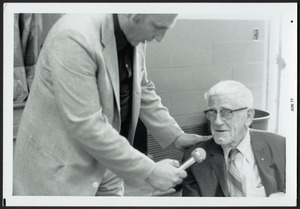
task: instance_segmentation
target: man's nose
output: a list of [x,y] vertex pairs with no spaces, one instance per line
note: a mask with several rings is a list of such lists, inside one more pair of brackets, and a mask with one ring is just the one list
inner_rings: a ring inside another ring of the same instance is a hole
[[223,120],[218,112],[216,115],[216,118],[214,122],[216,125],[222,125],[223,124]]

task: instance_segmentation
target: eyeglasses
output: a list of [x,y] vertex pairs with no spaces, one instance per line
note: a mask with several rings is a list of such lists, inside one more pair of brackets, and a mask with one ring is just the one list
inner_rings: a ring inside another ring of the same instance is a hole
[[[228,120],[232,118],[233,117],[233,113],[239,111],[247,109],[247,107],[243,107],[245,108],[234,109],[236,110],[224,109],[220,110],[220,115],[223,120]],[[209,109],[210,110],[205,110],[204,113],[206,116],[208,120],[212,121],[216,120],[217,115],[218,111],[217,110]]]

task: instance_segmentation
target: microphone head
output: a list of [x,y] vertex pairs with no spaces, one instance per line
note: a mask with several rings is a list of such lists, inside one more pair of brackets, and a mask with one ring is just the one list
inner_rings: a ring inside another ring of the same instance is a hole
[[191,154],[191,155],[195,160],[197,163],[201,163],[204,159],[205,161],[206,155],[206,151],[202,148],[196,148]]

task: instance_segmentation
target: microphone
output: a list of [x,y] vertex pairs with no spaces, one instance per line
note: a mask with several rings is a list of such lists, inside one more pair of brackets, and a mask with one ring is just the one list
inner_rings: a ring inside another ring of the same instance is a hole
[[191,154],[191,158],[190,158],[179,167],[179,169],[185,170],[186,169],[196,162],[199,163],[201,163],[204,159],[205,161],[206,155],[206,151],[204,149],[200,148],[196,148]]

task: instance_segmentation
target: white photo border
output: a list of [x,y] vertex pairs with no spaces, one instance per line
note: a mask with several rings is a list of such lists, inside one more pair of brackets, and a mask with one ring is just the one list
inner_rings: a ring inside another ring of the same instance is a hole
[[[3,62],[4,66],[3,89],[3,125],[3,197],[6,202],[6,206],[116,206],[174,206],[178,207],[185,206],[194,206],[198,207],[203,206],[295,206],[297,198],[297,106],[297,3],[158,3],[54,3],[3,3],[4,19],[4,24],[3,28],[4,40],[4,55]],[[236,16],[255,19],[261,17],[271,14],[279,14],[289,20],[293,20],[293,23],[289,29],[291,32],[291,52],[292,66],[294,71],[290,72],[284,82],[288,87],[287,100],[294,99],[294,111],[290,110],[290,102],[288,102],[286,119],[287,123],[287,167],[286,171],[287,181],[287,192],[286,197],[280,198],[231,198],[179,197],[88,197],[28,196],[12,196],[12,172],[13,142],[12,144],[13,132],[13,71],[8,69],[13,69],[13,29],[14,13],[166,13],[170,13],[178,13],[183,15],[202,14],[204,18],[208,15],[214,14],[216,17],[231,18]]]

